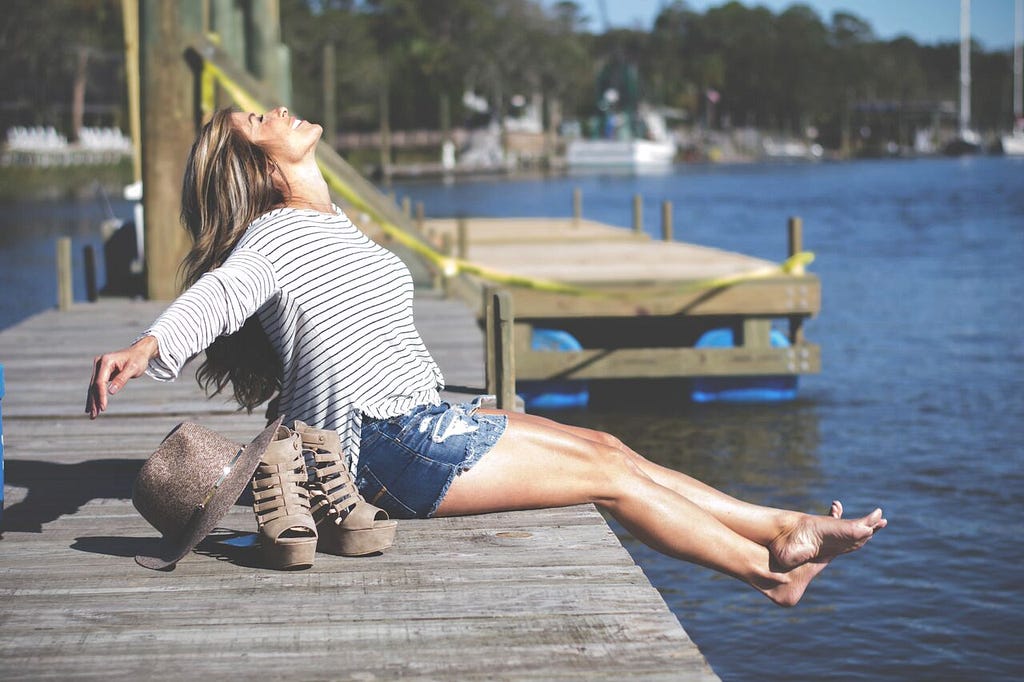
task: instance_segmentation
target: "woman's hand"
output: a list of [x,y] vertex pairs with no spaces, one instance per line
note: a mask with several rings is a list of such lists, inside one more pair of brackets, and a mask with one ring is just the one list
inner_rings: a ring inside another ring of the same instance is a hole
[[94,360],[94,370],[88,392],[85,411],[93,420],[107,408],[108,394],[115,394],[122,389],[128,380],[143,375],[150,360],[158,354],[158,346],[156,338],[152,336],[145,336],[128,348],[98,356]]

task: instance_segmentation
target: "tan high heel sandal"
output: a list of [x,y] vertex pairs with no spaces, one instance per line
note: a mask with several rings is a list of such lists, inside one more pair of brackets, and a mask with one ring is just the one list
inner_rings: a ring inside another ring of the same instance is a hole
[[257,517],[259,539],[264,558],[270,567],[278,569],[308,568],[313,564],[317,547],[318,531],[311,515],[309,492],[304,486],[308,479],[303,457],[301,437],[282,425],[264,452],[252,478],[253,509]]
[[383,551],[393,544],[398,522],[390,519],[385,511],[365,501],[359,492],[341,450],[340,439],[336,431],[313,428],[300,421],[295,421],[295,430],[301,437],[303,448],[315,463],[309,486],[312,494],[311,509],[319,531],[319,549],[325,552],[349,556],[359,556]]

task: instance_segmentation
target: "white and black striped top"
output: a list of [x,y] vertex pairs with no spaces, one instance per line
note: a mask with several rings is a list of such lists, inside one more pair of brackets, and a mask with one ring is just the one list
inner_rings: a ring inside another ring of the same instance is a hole
[[357,460],[362,413],[378,419],[402,414],[421,404],[438,404],[444,379],[413,324],[413,279],[400,259],[362,234],[337,206],[334,215],[285,207],[267,212],[252,223],[223,265],[205,275],[171,304],[145,333],[157,338],[160,354],[149,363],[147,374],[159,380],[174,380],[184,364],[220,336],[237,330],[255,312],[282,362],[283,374],[279,411],[289,422],[298,419],[315,426],[337,430],[354,469]]

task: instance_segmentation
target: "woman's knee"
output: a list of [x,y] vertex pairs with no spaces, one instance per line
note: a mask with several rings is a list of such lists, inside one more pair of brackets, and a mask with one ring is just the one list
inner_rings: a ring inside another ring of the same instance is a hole
[[608,442],[592,441],[582,449],[581,455],[587,460],[589,470],[593,472],[593,478],[596,482],[597,498],[595,502],[615,500],[635,491],[638,482],[646,482],[651,480],[636,460],[636,455],[626,448],[618,447],[622,444],[610,436]]

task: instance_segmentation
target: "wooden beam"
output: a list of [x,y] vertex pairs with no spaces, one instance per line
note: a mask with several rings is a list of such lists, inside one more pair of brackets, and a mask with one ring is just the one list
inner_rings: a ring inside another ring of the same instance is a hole
[[558,352],[519,352],[515,360],[517,380],[653,378],[677,377],[788,375],[820,372],[820,348],[813,343],[787,348],[710,348],[706,349],[680,348],[587,349],[580,351]]
[[759,315],[773,316],[814,315],[819,312],[821,303],[820,282],[813,274],[797,277],[759,278],[715,289],[645,296],[642,288],[637,288],[631,297],[597,296],[580,296],[523,289],[513,289],[518,317],[526,319],[588,317],[607,317],[661,315]]

